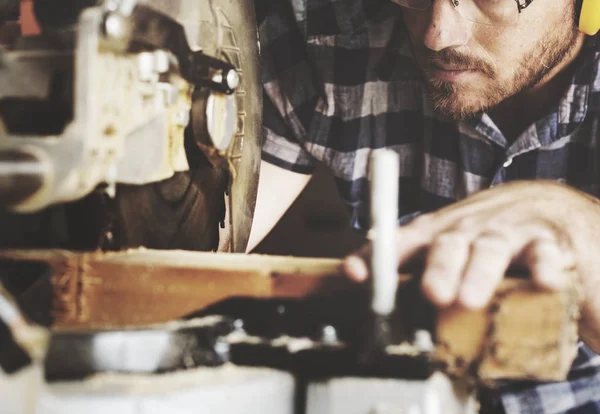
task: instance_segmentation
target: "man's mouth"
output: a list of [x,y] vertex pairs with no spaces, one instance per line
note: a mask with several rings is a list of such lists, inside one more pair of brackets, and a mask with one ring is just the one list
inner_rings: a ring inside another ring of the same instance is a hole
[[429,76],[437,79],[450,82],[455,81],[461,78],[475,73],[477,71],[475,69],[465,66],[455,65],[437,61],[435,61],[430,63],[429,71],[427,71]]

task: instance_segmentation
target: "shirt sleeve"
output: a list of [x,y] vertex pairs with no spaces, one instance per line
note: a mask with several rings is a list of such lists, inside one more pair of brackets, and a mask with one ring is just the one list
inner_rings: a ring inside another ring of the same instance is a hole
[[269,1],[270,7],[262,10],[259,19],[259,33],[261,53],[261,74],[263,86],[263,137],[262,160],[297,173],[311,174],[316,166],[316,160],[306,149],[307,134],[310,128],[315,106],[319,97],[306,50],[305,38],[301,28],[303,23],[298,21],[292,5],[287,0]]

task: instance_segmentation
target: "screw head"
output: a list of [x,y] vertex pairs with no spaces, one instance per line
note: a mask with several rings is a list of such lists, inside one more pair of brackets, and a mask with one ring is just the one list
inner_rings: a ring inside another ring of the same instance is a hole
[[105,19],[105,33],[110,37],[116,40],[123,40],[127,37],[128,31],[128,23],[125,18],[125,17],[117,13],[109,13]]
[[154,66],[155,70],[159,73],[164,73],[168,72],[170,64],[170,59],[169,55],[166,51],[162,50],[156,50],[153,55],[154,59]]
[[244,329],[244,323],[242,319],[237,319],[233,322],[233,326],[235,330],[239,331],[243,331]]
[[432,339],[431,335],[428,331],[424,330],[419,330],[415,332],[414,344],[419,351],[426,353],[432,352],[436,349]]
[[323,327],[322,332],[322,341],[327,344],[332,344],[337,342],[338,340],[337,332],[334,326],[330,325],[328,325]]
[[235,69],[233,69],[229,71],[228,72],[225,79],[226,79],[227,85],[229,89],[234,90],[239,87],[240,83],[240,77],[238,73]]

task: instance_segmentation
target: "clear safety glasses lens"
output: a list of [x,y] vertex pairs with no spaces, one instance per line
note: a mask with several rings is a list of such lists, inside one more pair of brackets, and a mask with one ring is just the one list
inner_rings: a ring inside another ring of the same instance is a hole
[[[467,20],[480,24],[494,26],[509,26],[517,24],[519,19],[519,6],[516,0],[448,0],[451,4],[460,15]],[[416,10],[427,10],[432,4],[432,0],[391,0],[403,7]]]

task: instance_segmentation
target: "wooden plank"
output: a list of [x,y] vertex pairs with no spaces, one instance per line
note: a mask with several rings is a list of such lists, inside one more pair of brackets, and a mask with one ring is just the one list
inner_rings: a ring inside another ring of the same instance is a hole
[[[0,258],[41,261],[48,263],[53,269],[56,326],[64,328],[101,328],[160,323],[178,318],[230,297],[247,296],[262,298],[300,298],[332,291],[351,291],[368,286],[355,284],[341,273],[341,260],[169,251],[134,250],[114,253],[77,253],[62,251],[0,251]],[[554,380],[564,379],[577,350],[577,324],[579,316],[580,295],[574,282],[562,292],[539,291],[529,281],[521,279],[505,279],[489,307],[481,311],[470,311],[456,307],[440,310],[436,324],[436,358],[444,362],[449,372],[456,375],[477,374],[482,380],[492,380],[500,378]],[[400,280],[409,280],[411,275],[400,275]]]
[[100,252],[80,253],[55,250],[51,251],[1,251],[0,257],[16,260],[43,261],[53,268],[52,282],[55,288],[54,309],[56,327],[105,327],[160,323],[176,319],[227,298],[237,296],[249,296],[261,298],[278,297],[304,297],[313,293],[348,288],[354,284],[342,276],[339,270],[341,263],[338,259],[308,259],[255,255],[202,253],[198,252],[135,250],[111,253]]

